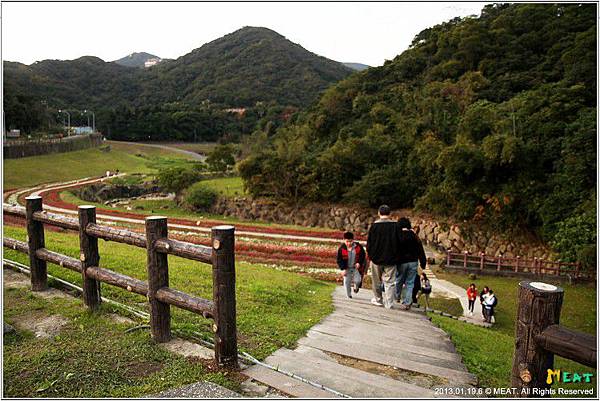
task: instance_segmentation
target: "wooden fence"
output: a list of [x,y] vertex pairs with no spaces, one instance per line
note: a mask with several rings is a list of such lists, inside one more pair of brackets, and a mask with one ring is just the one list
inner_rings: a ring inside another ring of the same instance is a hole
[[581,270],[581,263],[572,263],[549,261],[536,258],[531,259],[516,257],[489,256],[482,253],[478,254],[460,253],[452,252],[448,249],[446,259],[446,267],[452,269],[460,270],[471,273],[489,274],[502,276],[543,277],[566,279],[595,280],[597,272]]
[[[165,342],[171,339],[170,320],[170,304],[214,320],[213,329],[216,361],[220,366],[238,367],[236,316],[234,234],[234,226],[217,226],[212,228],[212,247],[202,246],[168,238],[167,217],[146,217],[145,225],[146,235],[126,230],[96,224],[96,208],[92,206],[79,206],[78,219],[43,211],[42,198],[38,196],[26,197],[26,207],[3,205],[4,214],[25,217],[27,222],[27,243],[4,236],[2,245],[29,255],[31,274],[31,284],[33,292],[47,290],[47,262],[82,273],[83,302],[92,310],[97,309],[101,303],[100,282],[125,289],[131,292],[146,296],[150,304],[150,322],[152,337],[157,342]],[[175,255],[213,265],[213,301],[190,295],[169,287],[167,254]],[[104,268],[99,267],[98,239],[119,242],[147,249],[147,282],[142,281]],[[80,260],[45,249],[44,230],[45,224],[79,232],[80,244]]]
[[[512,372],[512,386],[517,389],[515,396],[520,397],[540,397],[539,389],[548,389],[554,379],[562,379],[553,366],[555,354],[596,369],[597,355],[597,344],[596,337],[568,329],[559,325],[559,321],[564,292],[562,288],[539,282],[522,281],[519,285],[515,343]],[[591,382],[596,382],[594,377]]]

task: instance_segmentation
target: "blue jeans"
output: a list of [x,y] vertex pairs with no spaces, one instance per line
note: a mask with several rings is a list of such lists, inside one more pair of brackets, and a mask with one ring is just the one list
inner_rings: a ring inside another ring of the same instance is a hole
[[406,285],[404,296],[402,303],[406,305],[412,305],[412,294],[414,286],[415,279],[418,269],[418,261],[405,263],[398,265],[396,276],[396,298],[400,299],[402,291],[403,284],[407,284]]

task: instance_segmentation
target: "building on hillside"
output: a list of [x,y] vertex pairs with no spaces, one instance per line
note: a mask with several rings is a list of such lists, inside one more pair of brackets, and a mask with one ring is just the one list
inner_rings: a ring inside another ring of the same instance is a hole
[[9,138],[18,138],[22,135],[19,134],[21,134],[19,129],[11,129],[7,131],[6,132],[6,137]]
[[161,62],[163,60],[160,58],[150,58],[145,61],[144,66],[146,68],[148,68],[157,64]]
[[236,114],[240,117],[242,117],[245,113],[246,109],[244,108],[230,108],[223,110],[226,112]]
[[71,132],[77,135],[86,134],[91,134],[94,132],[93,131],[92,127],[86,126],[83,126],[79,127],[71,127]]

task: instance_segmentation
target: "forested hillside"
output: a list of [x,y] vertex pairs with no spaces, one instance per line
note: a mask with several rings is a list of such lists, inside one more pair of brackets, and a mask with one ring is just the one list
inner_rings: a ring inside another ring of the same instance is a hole
[[[56,110],[61,109],[73,111],[73,119],[82,118],[74,110],[92,109],[96,112],[97,127],[114,139],[193,140],[214,140],[226,136],[233,137],[252,132],[258,121],[269,114],[276,123],[283,121],[294,109],[307,106],[316,100],[321,92],[333,83],[351,74],[352,70],[337,62],[313,54],[273,31],[265,28],[246,27],[209,43],[175,60],[167,60],[149,69],[129,68],[113,62],[107,63],[96,57],[84,57],[70,61],[47,60],[28,65],[4,61],[5,105],[7,127],[23,129],[26,133],[56,120]],[[228,108],[247,108],[243,115],[227,113]]]
[[250,155],[239,167],[251,194],[272,196],[285,200],[342,201],[373,206],[384,202],[396,207],[410,207],[457,219],[490,224],[500,230],[515,232],[523,228],[535,230],[570,259],[592,255],[588,244],[595,244],[596,126],[596,4],[496,4],[486,6],[478,18],[458,18],[422,31],[415,38],[410,48],[383,66],[357,73],[326,91],[314,107],[274,133],[258,132],[253,135]]

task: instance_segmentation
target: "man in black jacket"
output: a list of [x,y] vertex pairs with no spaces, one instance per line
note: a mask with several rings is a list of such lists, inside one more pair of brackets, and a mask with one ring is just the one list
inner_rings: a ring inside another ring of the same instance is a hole
[[[371,261],[370,265],[371,269],[372,285],[374,296],[370,303],[388,308],[392,308],[395,296],[395,286],[396,266],[398,259],[397,251],[398,247],[398,228],[397,223],[390,218],[391,209],[386,205],[381,205],[378,211],[379,219],[372,224],[369,230],[366,248],[369,257]],[[386,294],[382,294],[381,285],[383,283]]]

